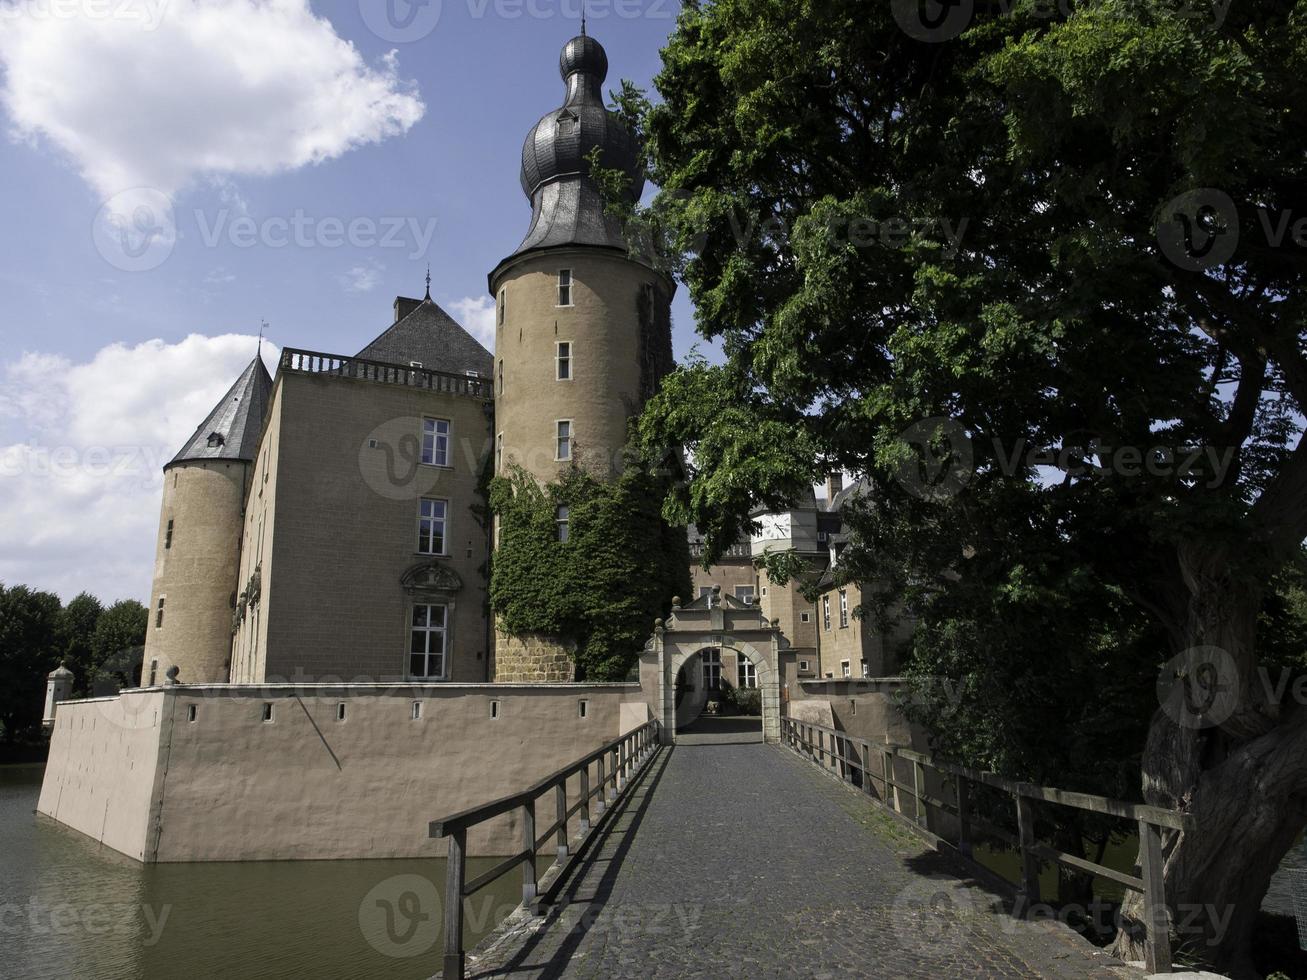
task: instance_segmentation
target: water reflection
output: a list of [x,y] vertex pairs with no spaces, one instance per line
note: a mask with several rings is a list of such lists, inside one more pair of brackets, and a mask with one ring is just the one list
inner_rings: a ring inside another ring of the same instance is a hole
[[[415,859],[359,861],[215,863],[142,865],[47,819],[35,816],[41,773],[40,767],[0,767],[0,973],[7,977],[59,980],[70,977],[123,978],[277,977],[306,974],[324,978],[429,977],[440,969],[444,861]],[[520,886],[511,873],[469,901],[465,942],[475,942],[515,906]],[[469,878],[496,863],[484,858],[467,862]]]

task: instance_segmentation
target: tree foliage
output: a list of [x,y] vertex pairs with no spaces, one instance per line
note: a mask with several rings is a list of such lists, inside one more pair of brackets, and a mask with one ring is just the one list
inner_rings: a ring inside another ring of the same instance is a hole
[[[1112,700],[1146,713],[1137,689],[1174,653],[1218,647],[1231,665],[1235,704],[1221,719],[1186,727],[1155,710],[1138,750],[1147,800],[1192,812],[1201,830],[1166,842],[1168,899],[1237,909],[1226,931],[1202,923],[1216,962],[1244,968],[1252,923],[1270,872],[1307,817],[1307,712],[1258,685],[1272,583],[1307,535],[1307,444],[1300,438],[1307,383],[1303,322],[1307,252],[1298,227],[1307,183],[1307,23],[1299,4],[1269,0],[1206,8],[1177,0],[967,4],[955,32],[930,35],[899,20],[917,4],[721,1],[685,7],[656,82],[663,101],[644,113],[653,180],[663,194],[642,220],[662,228],[680,259],[703,335],[722,339],[726,365],[693,365],[651,403],[640,424],[644,446],[709,446],[669,506],[696,519],[711,551],[729,545],[751,501],[793,493],[797,457],[866,475],[872,503],[855,513],[843,575],[894,582],[923,618],[919,672],[953,668],[975,688],[958,751],[981,751],[1041,773],[1075,750],[1074,733],[1107,725]],[[1008,696],[991,711],[978,701],[1017,669],[1021,689],[1051,701],[1025,707],[1066,734],[1037,739],[998,724],[1023,706]],[[691,411],[686,392],[729,394],[734,412]],[[756,458],[710,447],[744,448],[753,431],[769,432],[769,446]]]
[[[574,641],[578,679],[624,680],[648,638],[654,619],[668,614],[673,596],[689,594],[688,547],[684,530],[670,527],[660,519],[661,504],[668,485],[667,477],[630,464],[616,479],[602,482],[580,465],[573,465],[558,481],[541,486],[520,467],[490,481],[490,507],[499,518],[499,545],[491,561],[490,604],[502,627],[512,632],[545,634]],[[567,541],[559,541],[558,507],[567,507]]]
[[0,730],[0,738],[11,743],[33,738],[39,734],[48,673],[58,665],[61,653],[61,603],[57,595],[20,586],[6,587],[0,584]]

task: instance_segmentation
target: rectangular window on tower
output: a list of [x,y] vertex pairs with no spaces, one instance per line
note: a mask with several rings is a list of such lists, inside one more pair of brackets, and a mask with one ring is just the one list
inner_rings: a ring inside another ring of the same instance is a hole
[[419,554],[440,555],[446,554],[445,545],[447,534],[447,516],[448,502],[441,499],[421,498],[419,510],[418,549]]
[[501,396],[504,391],[504,366],[503,359],[500,359],[498,365],[498,374],[497,378],[498,388],[498,392]]
[[831,616],[830,599],[829,595],[822,596],[822,607],[823,629],[828,632],[831,628]]
[[556,425],[556,460],[561,461],[572,460],[572,420],[557,420]]
[[424,418],[423,423],[421,462],[426,465],[449,466],[449,450],[450,422],[444,419]]
[[848,626],[848,599],[846,590],[839,590],[839,624],[842,629]]
[[502,471],[503,455],[503,443],[504,439],[502,431],[496,438],[496,458],[495,462],[496,472]]
[[571,366],[572,356],[571,342],[557,342],[556,347],[556,380],[571,380],[572,376]]
[[506,308],[506,287],[501,287],[498,298],[497,322],[500,327],[505,323]]
[[156,621],[155,625],[157,629],[162,627],[164,618],[165,596],[160,596],[157,601],[156,614]]
[[558,273],[557,294],[557,305],[561,307],[573,306],[572,291],[572,269],[560,269]]
[[447,630],[447,607],[442,604],[416,604],[413,608],[410,631],[409,676],[416,679],[444,679],[446,673],[445,669]]
[[164,546],[165,550],[170,550],[173,536],[174,524],[173,519],[169,519],[166,526]]
[[555,525],[556,523],[556,537],[558,541],[564,543],[568,541],[570,530],[570,508],[565,505],[561,505],[556,508]]

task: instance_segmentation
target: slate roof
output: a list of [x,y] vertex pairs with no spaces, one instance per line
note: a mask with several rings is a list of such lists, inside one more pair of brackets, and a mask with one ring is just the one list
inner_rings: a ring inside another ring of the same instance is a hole
[[245,369],[237,380],[209,414],[177,455],[169,462],[168,466],[185,461],[208,460],[229,460],[252,461],[255,456],[272,385],[272,380],[260,356],[256,356]]
[[493,355],[462,326],[428,297],[420,301],[412,300],[419,305],[390,326],[356,355],[361,358],[406,366],[416,361],[425,369],[461,375],[473,370],[482,378],[490,379],[493,374]]
[[829,512],[840,511],[852,496],[870,491],[870,482],[864,478],[859,478],[839,491],[832,500],[827,501],[825,509]]

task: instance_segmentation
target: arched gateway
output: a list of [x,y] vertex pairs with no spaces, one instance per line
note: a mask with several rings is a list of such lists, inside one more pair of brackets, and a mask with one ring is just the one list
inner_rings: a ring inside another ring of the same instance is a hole
[[780,735],[780,682],[779,655],[788,645],[777,626],[767,621],[759,608],[715,591],[684,605],[674,602],[672,613],[666,622],[659,620],[641,655],[641,685],[656,684],[656,696],[652,699],[654,713],[661,723],[662,738],[665,743],[675,742],[676,733],[676,679],[683,666],[698,653],[712,649],[732,652],[752,663],[761,697],[762,731],[765,742],[778,742]]

